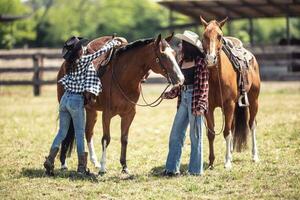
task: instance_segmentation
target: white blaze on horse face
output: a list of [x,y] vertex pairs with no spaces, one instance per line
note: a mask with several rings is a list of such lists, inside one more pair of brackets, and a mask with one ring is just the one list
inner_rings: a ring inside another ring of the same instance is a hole
[[170,60],[171,60],[173,69],[172,69],[175,73],[177,75],[177,79],[179,80],[178,84],[182,85],[184,81],[184,76],[181,71],[179,66],[174,55],[174,50],[170,47],[169,46],[167,47],[166,48],[164,52]]
[[225,163],[225,168],[227,169],[231,169],[232,165],[231,163],[232,159],[231,147],[233,140],[232,142],[232,137],[231,130],[229,134],[225,139],[226,143],[226,148]]
[[206,61],[207,59],[208,66],[212,66],[216,65],[216,44],[215,40],[210,39],[210,43],[209,50],[206,56]]
[[256,126],[255,122],[254,122],[251,128],[252,136],[252,160],[255,162],[259,162],[258,149],[257,150],[256,137]]
[[91,143],[87,143],[90,155],[90,160],[94,165],[96,168],[100,168],[100,164],[97,159],[97,157],[95,151],[94,145],[93,142],[93,137],[90,142]]

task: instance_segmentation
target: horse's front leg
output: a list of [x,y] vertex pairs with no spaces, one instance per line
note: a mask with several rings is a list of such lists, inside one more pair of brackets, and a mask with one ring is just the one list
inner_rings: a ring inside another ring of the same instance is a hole
[[121,151],[120,162],[122,166],[122,173],[126,173],[127,175],[129,172],[127,167],[126,158],[126,154],[127,150],[128,138],[129,128],[134,118],[136,112],[134,110],[131,112],[121,116]]
[[208,113],[206,114],[207,128],[207,135],[209,142],[209,168],[212,169],[214,168],[213,164],[215,159],[214,150],[214,141],[215,137],[214,126],[214,119],[213,112],[214,114],[214,109],[209,109]]
[[94,109],[86,109],[86,127],[85,131],[86,135],[87,144],[90,156],[90,161],[93,163],[96,168],[100,168],[100,164],[97,159],[93,142],[94,127],[97,121],[97,111]]
[[102,154],[100,164],[100,169],[99,174],[103,174],[106,173],[106,151],[108,146],[110,142],[111,137],[110,136],[110,124],[112,116],[106,111],[103,111],[102,116],[103,135],[101,142],[102,144]]
[[226,143],[225,166],[226,169],[231,169],[232,165],[232,159],[233,141],[232,131],[234,115],[235,103],[234,101],[231,101],[224,104],[223,113],[225,116],[224,129],[223,133]]

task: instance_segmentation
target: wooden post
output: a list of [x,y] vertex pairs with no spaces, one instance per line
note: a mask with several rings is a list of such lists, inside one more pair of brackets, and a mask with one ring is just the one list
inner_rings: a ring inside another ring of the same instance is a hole
[[39,96],[40,94],[40,66],[39,68],[40,61],[39,63],[40,59],[40,56],[38,55],[33,55],[33,66],[34,70],[33,79],[33,90],[34,96]]

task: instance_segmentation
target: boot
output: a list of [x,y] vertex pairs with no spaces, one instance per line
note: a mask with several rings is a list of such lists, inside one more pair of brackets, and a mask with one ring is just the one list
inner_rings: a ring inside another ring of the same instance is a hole
[[88,168],[87,167],[87,158],[88,154],[89,153],[85,152],[81,155],[79,155],[78,160],[78,167],[77,171],[79,174],[86,175],[90,175],[90,172]]
[[50,176],[53,176],[54,174],[54,164],[55,158],[59,150],[59,148],[52,148],[54,149],[50,149],[50,152],[48,156],[49,157],[45,157],[46,159],[44,163],[44,166],[46,170],[46,174]]

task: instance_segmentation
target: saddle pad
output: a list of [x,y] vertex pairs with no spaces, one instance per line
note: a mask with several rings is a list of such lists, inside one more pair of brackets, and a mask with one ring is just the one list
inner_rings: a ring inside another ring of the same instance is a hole
[[222,48],[224,52],[225,52],[229,59],[232,63],[236,70],[240,71],[243,68],[249,69],[250,63],[253,58],[253,54],[243,47],[242,43],[239,39],[232,37],[223,37],[223,46]]

